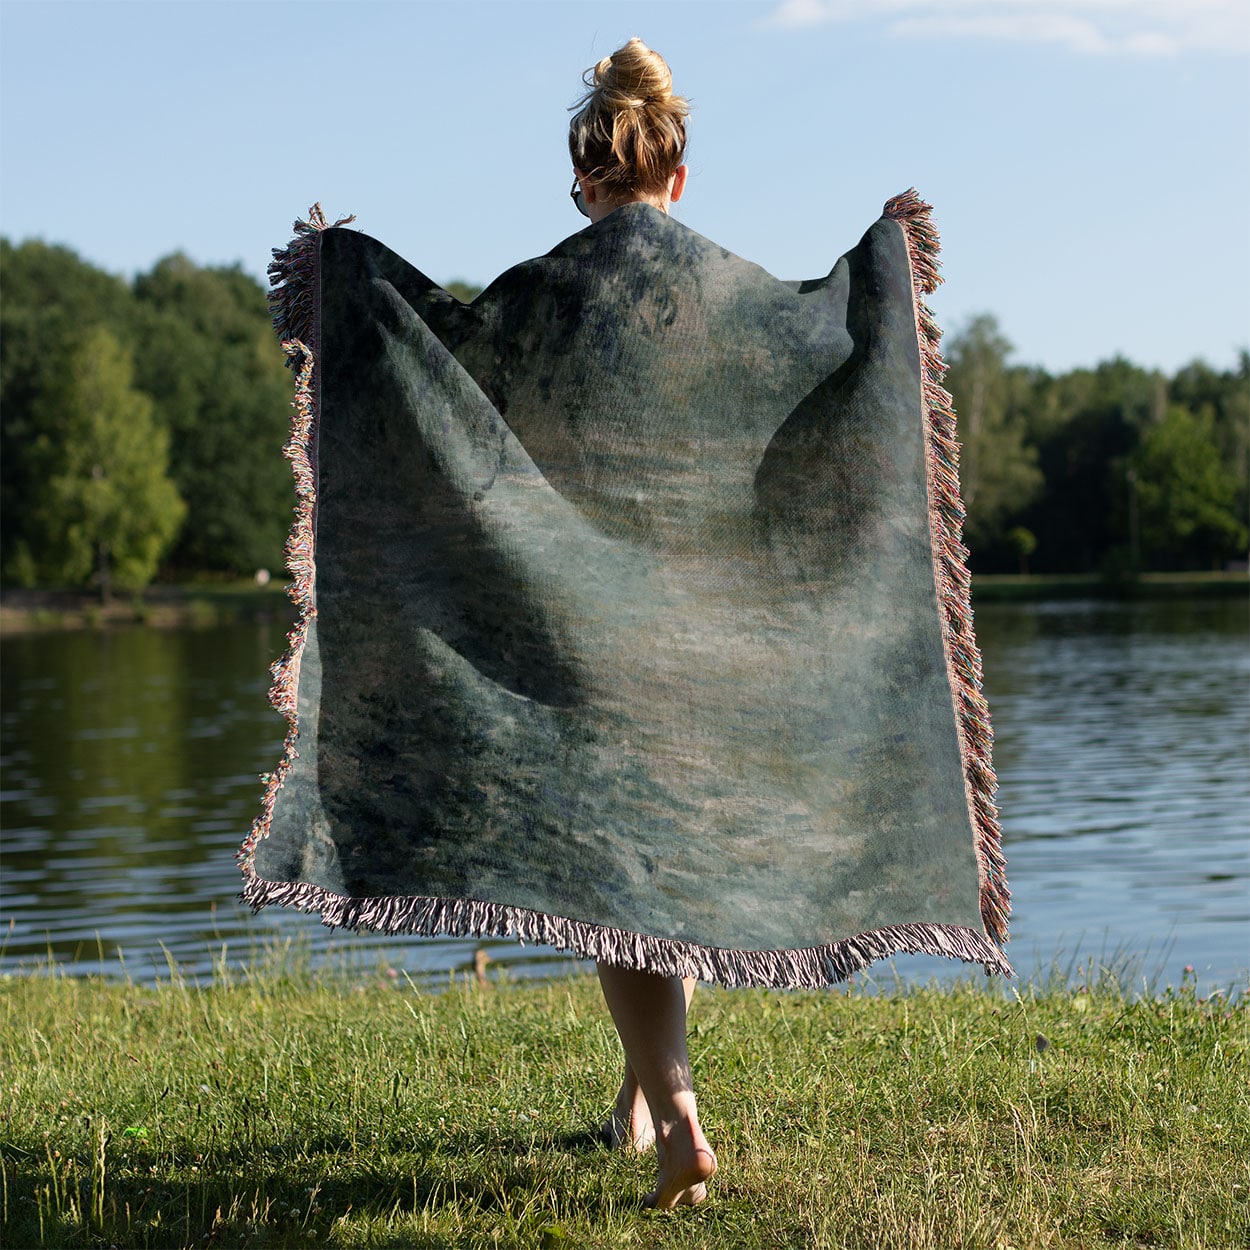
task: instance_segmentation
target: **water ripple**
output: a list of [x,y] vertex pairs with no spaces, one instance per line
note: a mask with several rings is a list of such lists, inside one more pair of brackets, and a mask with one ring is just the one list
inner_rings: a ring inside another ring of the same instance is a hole
[[[328,934],[314,918],[272,908],[254,917],[239,905],[234,853],[258,806],[261,774],[279,757],[282,727],[265,702],[265,670],[285,645],[280,626],[254,625],[199,631],[132,631],[34,636],[6,641],[0,725],[4,851],[0,912],[12,928],[0,955],[0,968],[13,969],[50,955],[82,972],[126,972],[139,981],[168,975],[170,967],[206,977],[221,958],[245,959],[275,939],[307,942],[319,960],[376,960],[426,976],[468,967],[479,944],[517,976],[572,967],[567,957],[502,941],[410,940]],[[1226,986],[1250,967],[1250,760],[1250,669],[1246,603],[989,605],[977,614],[996,735],[1001,807],[1015,909],[1010,954],[1024,975],[1087,955],[1153,959],[1173,981],[1188,962]],[[897,960],[903,976],[930,977],[948,966],[940,960]]]

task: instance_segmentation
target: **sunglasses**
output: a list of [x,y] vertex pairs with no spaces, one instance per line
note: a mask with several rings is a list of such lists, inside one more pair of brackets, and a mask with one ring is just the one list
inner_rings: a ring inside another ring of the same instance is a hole
[[570,196],[577,210],[585,217],[590,217],[585,204],[579,179],[575,177],[573,183]]

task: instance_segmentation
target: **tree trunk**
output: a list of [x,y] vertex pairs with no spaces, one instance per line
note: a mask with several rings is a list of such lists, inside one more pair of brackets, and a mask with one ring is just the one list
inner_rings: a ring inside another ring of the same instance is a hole
[[101,541],[98,545],[98,578],[102,605],[107,606],[112,602],[111,571],[109,557],[109,545]]

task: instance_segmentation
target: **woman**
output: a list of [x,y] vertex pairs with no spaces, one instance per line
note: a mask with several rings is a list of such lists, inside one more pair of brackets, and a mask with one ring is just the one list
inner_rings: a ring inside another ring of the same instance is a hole
[[375,239],[312,217],[273,264],[275,324],[300,370],[291,447],[300,501],[289,553],[301,617],[271,696],[292,727],[242,856],[245,901],[315,909],[327,925],[391,932],[515,937],[593,959],[626,1055],[625,1076],[604,1134],[622,1148],[656,1147],[660,1174],[648,1202],[662,1208],[700,1203],[717,1161],[699,1125],[684,1032],[694,982],[818,988],[902,950],[959,958],[1005,973],[1006,895],[960,525],[952,425],[933,325],[918,297],[935,284],[936,237],[914,192],[901,195],[821,280],[783,283],[667,216],[684,186],[685,111],[662,60],[635,39],[596,67],[570,129],[575,198],[593,223],[541,257],[516,265],[465,306]]
[[[659,1163],[659,1182],[646,1203],[661,1208],[698,1204],[706,1198],[706,1185],[718,1164],[700,1126],[687,1053],[686,1015],[696,982],[693,978],[664,977],[598,962],[598,975],[626,1055],[624,1080],[603,1135],[610,1144],[644,1151],[654,1143]],[[626,203],[649,203],[664,212],[683,195],[687,174],[685,163],[687,102],[673,93],[671,74],[664,59],[636,37],[587,72],[588,90],[570,124],[569,143],[575,174],[573,197],[579,209],[595,224]]]

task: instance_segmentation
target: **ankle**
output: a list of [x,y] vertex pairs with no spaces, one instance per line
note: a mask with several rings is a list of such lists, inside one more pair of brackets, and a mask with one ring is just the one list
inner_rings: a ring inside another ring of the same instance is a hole
[[662,1125],[669,1131],[682,1131],[687,1128],[699,1133],[699,1119],[697,1105],[693,1090],[677,1090],[664,1100],[664,1105],[650,1109],[658,1131]]
[[708,1149],[706,1140],[698,1118],[697,1111],[690,1109],[662,1119],[655,1124],[656,1139],[664,1149],[675,1148],[695,1151]]

